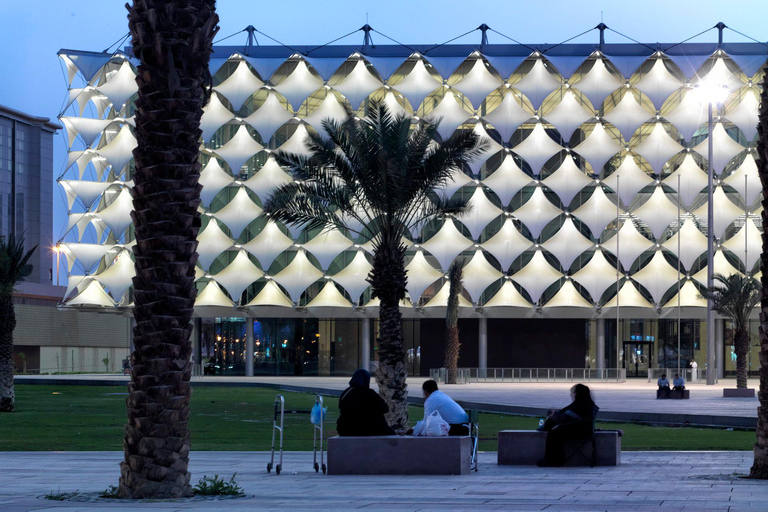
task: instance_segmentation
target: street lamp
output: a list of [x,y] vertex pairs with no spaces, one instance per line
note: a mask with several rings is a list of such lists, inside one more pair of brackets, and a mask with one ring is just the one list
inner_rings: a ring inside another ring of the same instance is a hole
[[56,255],[56,285],[59,286],[60,264],[60,259],[61,249],[60,244],[57,243],[52,249]]
[[[708,116],[708,151],[707,224],[707,288],[711,289],[714,285],[714,215],[713,192],[714,173],[713,164],[714,153],[713,138],[713,106],[718,106],[723,103],[729,94],[728,87],[718,83],[704,81],[696,87],[701,103],[707,104]],[[714,385],[716,381],[715,358],[715,333],[713,303],[711,296],[707,293],[707,312],[706,316],[707,326],[707,385]]]

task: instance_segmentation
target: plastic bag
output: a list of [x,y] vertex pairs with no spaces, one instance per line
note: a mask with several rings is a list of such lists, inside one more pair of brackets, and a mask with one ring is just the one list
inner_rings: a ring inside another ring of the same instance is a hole
[[438,411],[435,411],[426,418],[425,434],[429,437],[437,437],[448,436],[450,426],[441,416]]
[[321,423],[325,418],[327,411],[327,407],[321,408],[319,403],[315,403],[311,410],[310,416],[310,420],[312,424],[317,425]]
[[419,420],[414,427],[412,436],[421,436],[425,435],[425,421],[423,420]]

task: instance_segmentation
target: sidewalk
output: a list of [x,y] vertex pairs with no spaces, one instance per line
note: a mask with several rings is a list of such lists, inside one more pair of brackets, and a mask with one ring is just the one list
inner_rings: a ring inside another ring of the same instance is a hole
[[[389,510],[401,512],[431,510],[630,511],[756,511],[768,509],[768,486],[766,482],[742,479],[736,475],[748,473],[752,460],[752,452],[626,452],[622,454],[623,464],[617,467],[551,468],[496,466],[496,452],[480,453],[480,471],[466,476],[443,477],[439,476],[327,476],[311,471],[312,452],[286,452],[282,475],[267,474],[265,468],[269,452],[192,452],[190,468],[195,482],[204,475],[218,475],[227,479],[235,472],[248,497],[223,501],[200,500],[142,503],[89,498],[118,482],[118,464],[123,456],[118,452],[4,452],[0,454],[0,507],[4,512],[106,510],[172,511],[177,510],[222,510],[235,511],[258,510]],[[75,492],[85,493],[80,502],[46,500],[41,497],[50,492]]]

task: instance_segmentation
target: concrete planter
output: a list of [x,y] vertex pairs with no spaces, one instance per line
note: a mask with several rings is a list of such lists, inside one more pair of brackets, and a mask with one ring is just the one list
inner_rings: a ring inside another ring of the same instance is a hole
[[723,397],[730,398],[751,398],[755,397],[755,388],[723,388]]

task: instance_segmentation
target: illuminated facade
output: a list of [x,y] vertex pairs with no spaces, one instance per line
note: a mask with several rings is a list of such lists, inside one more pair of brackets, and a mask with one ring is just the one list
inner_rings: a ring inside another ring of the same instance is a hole
[[[713,137],[715,272],[759,274],[761,191],[755,160],[758,88],[767,52],[759,43],[683,44],[442,45],[435,46],[216,47],[211,62],[215,91],[202,119],[202,229],[200,234],[197,315],[204,319],[198,357],[215,359],[215,371],[239,371],[245,357],[246,329],[255,320],[255,373],[292,373],[348,373],[368,358],[375,339],[377,308],[364,277],[371,268],[368,242],[338,231],[321,234],[278,224],[259,215],[272,188],[291,179],[275,162],[273,151],[303,152],[306,133],[319,129],[322,118],[344,118],[346,105],[362,117],[371,98],[386,101],[394,111],[416,115],[416,122],[439,118],[441,140],[458,130],[472,130],[491,141],[490,148],[438,193],[468,197],[473,208],[466,217],[434,220],[412,231],[407,261],[409,302],[403,306],[412,371],[423,374],[440,364],[442,323],[448,290],[443,273],[457,257],[465,261],[465,291],[462,301],[463,366],[514,367],[630,367],[636,354],[641,367],[676,364],[679,325],[683,362],[698,358],[707,340],[702,326],[707,303],[698,296],[706,282],[708,137]],[[131,219],[132,127],[135,66],[128,53],[109,54],[61,50],[70,81],[68,105],[61,117],[70,139],[69,159],[60,180],[70,209],[67,233],[62,242],[70,276],[65,306],[122,310],[132,307]],[[716,84],[729,95],[715,106],[711,135],[703,84]],[[722,362],[728,347],[718,346],[718,356]]]

